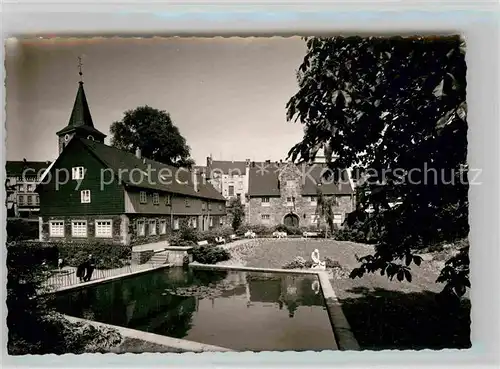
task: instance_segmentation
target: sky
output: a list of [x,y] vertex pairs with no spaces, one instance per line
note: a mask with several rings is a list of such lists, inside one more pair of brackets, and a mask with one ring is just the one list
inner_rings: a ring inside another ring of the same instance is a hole
[[302,124],[286,122],[286,102],[298,91],[296,73],[306,53],[305,43],[299,37],[289,38],[274,37],[270,38],[238,38],[92,39],[27,40],[8,43],[6,50],[6,95],[7,160],[54,160],[58,154],[56,132],[68,124],[78,85],[78,57],[82,55],[84,87],[95,127],[107,135],[106,144],[110,143],[109,128],[112,122],[121,120],[125,111],[144,105],[167,111],[191,148],[191,155],[198,165],[203,165],[211,153],[214,160],[241,160],[250,159],[256,161],[285,159],[289,149],[303,137]]

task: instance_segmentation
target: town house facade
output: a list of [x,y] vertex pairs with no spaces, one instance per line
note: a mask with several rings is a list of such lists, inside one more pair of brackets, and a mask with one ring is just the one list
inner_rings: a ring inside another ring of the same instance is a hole
[[280,162],[272,163],[268,161],[263,163],[252,163],[249,171],[248,220],[250,224],[260,224],[268,226],[276,226],[282,224],[292,227],[318,227],[319,215],[317,203],[319,190],[326,197],[331,197],[335,199],[333,223],[341,227],[348,213],[353,212],[355,205],[354,193],[346,171],[342,176],[343,180],[334,183],[330,180],[325,179],[323,174],[329,169],[325,163],[303,164],[298,165],[290,162]]
[[213,229],[223,224],[226,216],[225,199],[210,183],[206,183],[197,172],[182,168],[176,168],[142,157],[139,149],[135,154],[103,144],[105,136],[94,127],[81,81],[68,126],[58,132],[60,154],[43,175],[37,189],[40,199],[39,234],[40,241],[69,242],[99,241],[124,245],[145,243],[168,238],[168,234],[179,229],[182,221],[187,221],[190,227],[203,230]]

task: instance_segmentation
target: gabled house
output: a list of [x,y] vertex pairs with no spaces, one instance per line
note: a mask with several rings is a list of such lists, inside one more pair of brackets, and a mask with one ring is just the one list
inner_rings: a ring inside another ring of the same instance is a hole
[[355,206],[354,192],[347,171],[342,172],[341,180],[335,182],[324,178],[323,174],[329,170],[326,163],[299,164],[279,162],[273,163],[269,161],[262,163],[251,163],[249,172],[248,213],[248,223],[253,224],[261,224],[272,226],[283,224],[294,227],[304,226],[309,227],[317,225],[319,220],[317,202],[319,189],[325,197],[335,197],[334,216],[334,224],[341,226],[345,219],[347,214],[353,211]]
[[41,176],[51,163],[47,161],[28,161],[25,159],[21,161],[6,161],[6,195],[7,217],[33,218],[36,219],[39,213],[39,197],[35,190],[37,184]]
[[81,242],[91,240],[102,240],[108,243],[123,244],[135,244],[164,239],[172,231],[179,229],[181,220],[186,219],[192,228],[207,230],[223,224],[226,213],[224,197],[198,174],[185,168],[176,168],[142,157],[139,150],[135,154],[105,145],[104,140],[105,136],[94,127],[81,81],[68,126],[58,132],[60,154],[44,174],[37,189],[40,199],[39,236],[41,241]]
[[239,199],[242,204],[245,205],[248,191],[248,171],[250,164],[250,160],[248,159],[244,161],[233,161],[213,160],[211,156],[207,158],[206,166],[200,166],[196,167],[200,172],[204,173],[206,177],[212,184],[226,199],[228,204],[231,199],[235,198]]

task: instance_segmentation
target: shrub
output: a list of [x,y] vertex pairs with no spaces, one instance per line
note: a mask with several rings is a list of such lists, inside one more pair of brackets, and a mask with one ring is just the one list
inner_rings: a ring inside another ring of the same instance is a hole
[[198,262],[204,264],[214,264],[218,262],[225,261],[230,259],[230,254],[227,250],[220,247],[210,246],[195,246],[192,251],[193,255],[193,261]]
[[287,226],[283,224],[281,224],[275,227],[275,231],[284,232],[285,232],[289,235],[302,235],[303,231],[304,232],[303,228],[297,227],[293,227]]
[[342,268],[341,264],[337,261],[327,257],[324,258],[326,259],[322,260],[325,262],[326,268],[331,269],[338,268]]
[[190,241],[195,243],[200,240],[200,236],[198,230],[191,227],[190,226],[187,220],[188,219],[183,219],[180,223],[180,228],[178,234],[180,240],[186,241]]
[[102,351],[121,342],[121,337],[118,332],[111,330],[103,331],[84,324],[75,324],[70,322],[60,314],[54,312],[51,302],[52,295],[39,295],[48,272],[46,268],[36,256],[34,251],[43,248],[41,244],[9,244],[7,256],[7,297],[6,301],[8,310],[7,322],[8,334],[8,353],[12,355],[81,353],[91,351]]
[[36,221],[31,221],[24,219],[7,219],[7,237],[8,241],[30,240],[34,240],[38,239],[39,235],[39,223]]
[[275,228],[260,224],[254,225],[245,224],[241,226],[240,226],[239,230],[238,235],[242,235],[248,231],[252,231],[256,233],[257,235],[262,236],[270,235],[274,232]]
[[338,230],[334,234],[334,238],[339,241],[348,241],[360,243],[364,243],[371,244],[376,243],[376,239],[372,231],[366,231],[362,224],[357,222],[352,225]]

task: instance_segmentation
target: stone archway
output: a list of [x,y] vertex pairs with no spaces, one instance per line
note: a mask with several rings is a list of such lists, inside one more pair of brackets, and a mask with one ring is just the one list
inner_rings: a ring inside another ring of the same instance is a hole
[[299,227],[299,219],[298,215],[292,213],[288,213],[283,219],[283,224],[288,227]]

